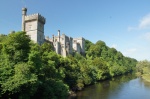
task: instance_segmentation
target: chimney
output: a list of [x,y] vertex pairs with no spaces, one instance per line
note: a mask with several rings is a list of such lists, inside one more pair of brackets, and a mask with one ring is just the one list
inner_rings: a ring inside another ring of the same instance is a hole
[[58,30],[58,35],[59,39],[58,42],[60,42],[60,30]]

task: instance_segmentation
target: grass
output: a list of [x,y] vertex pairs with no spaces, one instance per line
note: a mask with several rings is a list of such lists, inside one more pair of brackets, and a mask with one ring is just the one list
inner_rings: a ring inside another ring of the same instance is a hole
[[150,74],[144,74],[143,73],[142,78],[148,82],[150,82]]
[[137,77],[141,77],[143,75],[139,72],[137,72],[136,75]]

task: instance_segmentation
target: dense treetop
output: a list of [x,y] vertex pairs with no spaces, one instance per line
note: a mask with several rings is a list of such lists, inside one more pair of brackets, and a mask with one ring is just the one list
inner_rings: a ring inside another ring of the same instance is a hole
[[136,72],[137,76],[142,76],[142,78],[149,82],[150,82],[150,61],[144,60],[143,61],[139,61],[136,65]]

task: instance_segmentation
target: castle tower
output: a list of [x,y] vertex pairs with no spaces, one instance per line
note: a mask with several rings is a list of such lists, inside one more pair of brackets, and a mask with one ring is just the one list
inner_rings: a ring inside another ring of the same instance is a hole
[[26,16],[27,8],[23,8],[22,11],[22,30],[26,32],[27,36],[28,34],[31,39],[32,40],[36,43],[40,44],[40,46],[43,42],[44,44],[44,27],[45,21],[46,19],[38,13],[37,14],[27,15]]
[[54,35],[52,35],[52,42],[54,42]]
[[60,30],[58,30],[58,42],[60,42]]

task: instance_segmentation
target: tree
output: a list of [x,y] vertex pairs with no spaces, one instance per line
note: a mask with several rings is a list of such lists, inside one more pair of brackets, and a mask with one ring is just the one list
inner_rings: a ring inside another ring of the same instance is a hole
[[143,74],[147,73],[146,74],[150,72],[146,72],[149,71],[150,71],[150,62],[146,60],[142,60],[144,61],[139,61],[136,66],[137,73],[138,72],[140,72],[141,74],[145,73]]
[[[114,48],[109,48],[103,41],[99,41],[94,44],[87,40],[85,41],[86,45],[86,57],[74,52],[74,56],[70,55],[64,58],[53,51],[53,46],[49,43],[45,43],[41,45],[32,42],[27,35],[23,32],[17,32],[7,35],[9,36],[0,35],[0,93],[0,98],[6,98],[6,99],[10,98],[14,99],[18,98],[23,99],[35,98],[42,99],[58,99],[56,98],[66,99],[69,89],[75,90],[79,90],[85,87],[85,85],[89,85],[98,81],[107,79],[114,76],[121,75],[134,69],[137,62],[136,60],[128,57],[123,56],[121,52],[118,51]],[[150,67],[148,62],[143,62],[138,64],[137,65],[137,70],[143,73],[149,73]],[[144,63],[144,68],[142,67]]]
[[87,52],[91,45],[93,45],[93,43],[91,41],[87,40],[85,40],[85,51]]
[[6,81],[5,79],[5,82],[2,83],[2,92],[5,93],[4,95],[7,93],[11,94],[6,97],[9,98],[13,96],[13,98],[29,99],[32,95],[33,96],[37,89],[38,81],[37,83],[38,78],[37,80],[37,75],[33,73],[32,73],[30,68],[31,68],[28,64],[24,63],[21,63],[17,64],[13,67],[15,67],[14,70],[14,75],[9,77]]
[[21,61],[26,62],[27,62],[27,58],[30,48],[29,44],[30,40],[30,38],[24,33],[26,32],[18,32],[10,34],[8,36],[3,43],[3,54],[6,54],[10,60],[16,63]]

